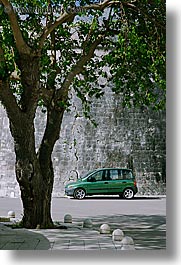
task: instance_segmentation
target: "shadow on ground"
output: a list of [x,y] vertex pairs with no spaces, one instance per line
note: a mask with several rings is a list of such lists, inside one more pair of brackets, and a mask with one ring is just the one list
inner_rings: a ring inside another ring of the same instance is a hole
[[[151,215],[147,216],[148,215],[115,215],[113,216],[104,216],[90,217],[94,225],[94,228],[98,230],[100,226],[104,223],[110,224],[111,230],[118,229],[118,228],[124,231],[124,234],[133,238],[135,243],[136,249],[145,249],[149,250],[158,249],[166,249],[166,216]],[[85,218],[75,219],[75,222],[84,222]]]
[[[121,200],[125,201],[125,199],[118,196],[87,196],[89,197],[85,197],[84,200]],[[145,197],[147,196],[143,197],[142,196],[140,197],[135,197],[132,199],[128,199],[131,200],[157,200],[162,198],[159,197]],[[78,200],[72,197],[69,198],[72,200]]]

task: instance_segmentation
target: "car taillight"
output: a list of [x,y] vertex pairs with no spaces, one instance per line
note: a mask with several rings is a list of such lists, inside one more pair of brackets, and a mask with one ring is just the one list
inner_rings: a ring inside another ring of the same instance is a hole
[[136,188],[137,185],[136,180],[134,180],[134,185]]

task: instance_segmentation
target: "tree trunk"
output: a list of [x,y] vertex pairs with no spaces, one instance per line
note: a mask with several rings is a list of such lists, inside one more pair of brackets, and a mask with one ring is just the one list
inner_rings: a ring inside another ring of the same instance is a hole
[[50,95],[47,105],[47,122],[45,132],[38,153],[35,149],[35,135],[34,120],[38,102],[41,97],[41,90],[39,86],[39,57],[34,56],[34,55],[20,54],[18,65],[21,71],[21,79],[23,90],[19,103],[17,104],[16,99],[12,93],[9,83],[9,79],[0,82],[0,98],[6,108],[8,117],[10,122],[10,128],[12,136],[14,140],[14,146],[16,157],[16,166],[15,164],[16,177],[20,187],[21,195],[24,213],[23,211],[22,225],[27,228],[35,228],[38,226],[42,228],[47,228],[53,226],[51,215],[51,200],[54,178],[54,174],[51,155],[55,144],[59,137],[60,129],[65,108],[61,106],[60,102],[67,103],[68,93],[68,88],[62,88],[58,96],[53,83],[52,86],[56,93]]
[[16,163],[15,167],[16,173],[16,177],[20,187],[21,192],[21,196],[24,210],[22,222],[23,226],[27,228],[36,228],[38,224],[41,227],[49,227],[53,225],[51,217],[51,197],[53,186],[53,181],[54,177],[52,163],[46,163],[48,170],[43,175],[41,167],[40,161],[36,153],[35,148],[34,123],[29,120],[29,117],[24,114],[21,128],[15,128],[11,122],[10,127],[12,135],[14,139],[16,158]]
[[16,165],[16,173],[17,179],[19,183],[21,192],[21,196],[24,210],[22,222],[23,227],[30,228],[35,228],[38,226],[42,228],[47,228],[53,226],[51,215],[51,198],[53,186],[53,168],[51,174],[51,175],[44,176],[42,174],[39,162],[35,156],[32,162],[29,158],[25,158],[21,160],[17,158]]
[[16,177],[20,187],[24,212],[22,222],[23,227],[30,228],[35,228],[38,226],[42,228],[47,228],[53,226],[51,215],[51,200],[54,178],[54,174],[51,156],[56,141],[59,137],[60,128],[62,121],[64,109],[52,110],[52,109],[47,112],[47,123],[44,135],[38,153],[36,153],[35,144],[34,124],[26,113],[21,116],[22,119],[20,128],[15,126],[10,121],[10,127],[12,135],[14,139],[16,158]]

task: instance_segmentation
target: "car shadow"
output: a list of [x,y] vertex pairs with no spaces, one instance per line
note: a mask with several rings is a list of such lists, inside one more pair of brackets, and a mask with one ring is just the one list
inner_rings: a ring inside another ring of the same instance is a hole
[[[85,200],[120,200],[125,201],[126,199],[116,196],[88,196],[83,199]],[[156,200],[161,199],[161,197],[157,197],[141,196],[140,197],[138,196],[137,196],[132,199],[128,199],[131,200]],[[72,200],[76,200],[75,198],[71,198]]]

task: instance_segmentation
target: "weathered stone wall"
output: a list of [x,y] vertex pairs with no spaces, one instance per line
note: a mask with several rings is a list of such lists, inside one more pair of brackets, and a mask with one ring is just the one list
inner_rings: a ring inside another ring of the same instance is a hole
[[[91,106],[91,115],[97,124],[97,127],[83,117],[80,100],[72,93],[72,111],[65,113],[61,131],[60,138],[55,147],[52,158],[54,163],[55,177],[53,196],[62,196],[64,193],[64,184],[71,179],[76,179],[76,175],[98,167],[126,167],[133,168],[137,178],[139,194],[153,195],[166,193],[166,166],[165,161],[166,153],[166,128],[165,113],[138,109],[122,109],[121,104],[121,97],[112,93],[108,88],[104,97],[93,102]],[[18,185],[15,179],[14,166],[15,157],[13,151],[13,141],[10,134],[8,120],[4,109],[0,106],[0,196],[19,196],[19,190]],[[45,126],[46,116],[39,110],[35,120],[37,148],[41,140]]]
[[18,196],[19,192],[19,190],[15,177],[14,170],[15,156],[13,150],[13,141],[10,134],[9,127],[9,122],[4,109],[3,109],[0,104],[0,197],[9,196]]

